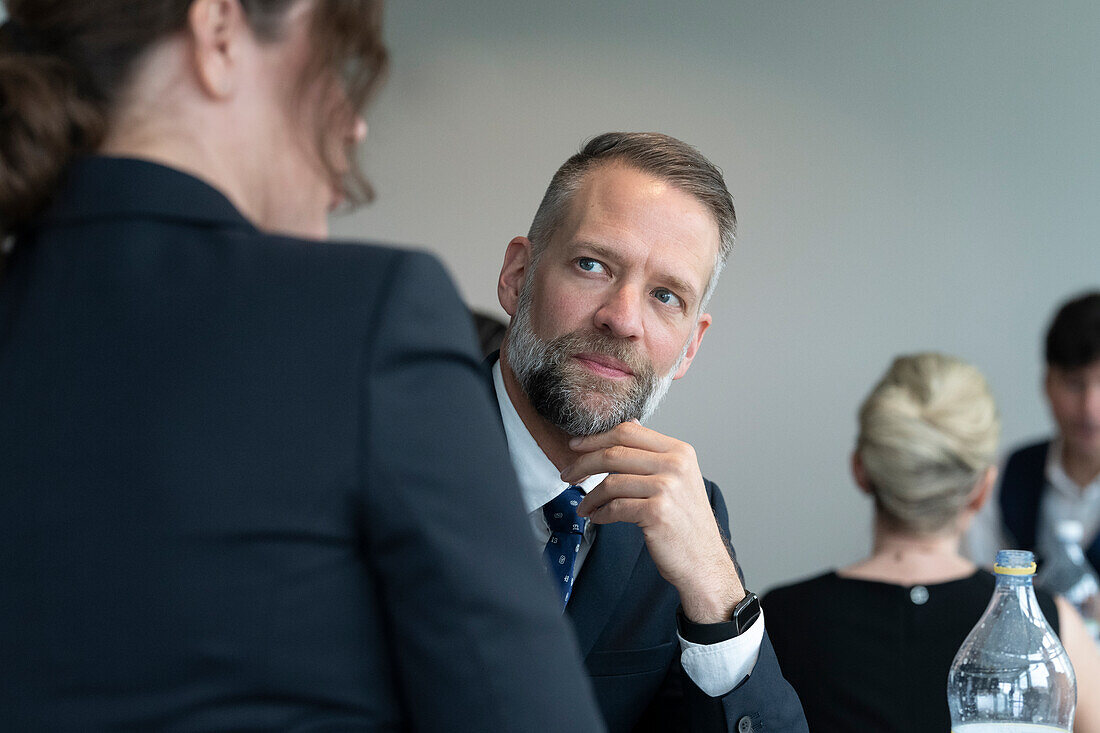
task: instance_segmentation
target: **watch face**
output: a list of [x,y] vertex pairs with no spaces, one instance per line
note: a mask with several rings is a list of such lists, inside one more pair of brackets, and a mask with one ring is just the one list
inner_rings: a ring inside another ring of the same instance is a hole
[[733,613],[733,619],[737,627],[737,633],[741,635],[759,616],[761,611],[758,597],[753,593],[749,592],[736,606]]

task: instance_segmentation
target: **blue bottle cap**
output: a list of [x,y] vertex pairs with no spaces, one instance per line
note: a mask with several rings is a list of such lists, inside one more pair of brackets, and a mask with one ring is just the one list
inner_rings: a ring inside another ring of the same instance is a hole
[[1033,552],[1018,550],[1002,550],[997,553],[994,568],[994,572],[999,575],[1034,575],[1036,568]]

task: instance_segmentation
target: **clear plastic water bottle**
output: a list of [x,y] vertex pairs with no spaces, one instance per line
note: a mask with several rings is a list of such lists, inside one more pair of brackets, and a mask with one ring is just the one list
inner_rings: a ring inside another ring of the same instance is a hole
[[1055,527],[1056,546],[1044,549],[1044,564],[1036,579],[1036,585],[1051,593],[1062,595],[1080,612],[1092,637],[1100,644],[1100,583],[1094,570],[1084,554],[1080,544],[1083,538],[1083,528],[1080,522],[1075,520],[1062,520]]
[[1076,704],[1076,681],[1072,666],[1062,645],[1041,612],[1032,585],[1035,569],[1034,554],[1025,551],[1003,550],[997,553],[995,568],[997,579],[992,599],[977,624],[964,641],[953,662],[948,677],[947,693],[953,733],[994,733],[1056,731],[1071,731]]

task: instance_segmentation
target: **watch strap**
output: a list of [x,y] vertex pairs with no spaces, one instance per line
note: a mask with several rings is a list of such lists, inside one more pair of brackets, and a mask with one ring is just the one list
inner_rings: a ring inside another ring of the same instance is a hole
[[700,624],[690,621],[683,612],[682,605],[678,607],[676,616],[678,630],[681,637],[687,641],[698,644],[714,644],[734,638],[740,635],[752,625],[761,614],[759,600],[755,593],[748,592],[745,596],[735,607],[730,621],[711,624]]

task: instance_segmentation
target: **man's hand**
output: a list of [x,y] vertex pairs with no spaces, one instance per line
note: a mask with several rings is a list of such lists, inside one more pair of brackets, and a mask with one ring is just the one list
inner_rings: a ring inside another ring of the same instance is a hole
[[569,447],[581,456],[561,473],[562,480],[574,483],[588,476],[607,472],[609,476],[587,495],[577,511],[599,525],[622,521],[633,523],[642,529],[648,549],[661,575],[678,589],[686,617],[696,623],[716,623],[729,621],[734,607],[745,595],[730,554],[722,538],[706,494],[704,483],[693,446],[631,422],[622,423],[606,433],[572,440]]

